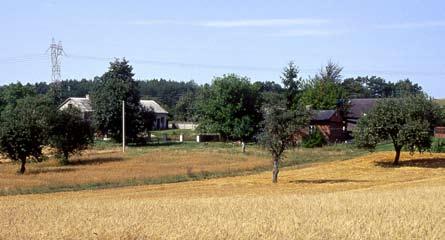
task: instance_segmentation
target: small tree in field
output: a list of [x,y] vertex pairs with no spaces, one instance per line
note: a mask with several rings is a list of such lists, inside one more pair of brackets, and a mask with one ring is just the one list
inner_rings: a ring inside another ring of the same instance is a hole
[[402,148],[405,147],[413,154],[416,150],[422,152],[430,148],[432,143],[433,128],[440,119],[440,108],[424,95],[418,95],[402,98],[381,100],[377,104],[367,115],[360,119],[357,126],[354,131],[354,138],[358,146],[370,149],[374,149],[378,143],[385,140],[389,140],[393,143],[395,152],[396,152],[393,164],[396,165],[399,163],[400,155]]
[[49,103],[40,97],[27,97],[17,101],[17,105],[8,105],[2,113],[0,120],[0,151],[9,158],[14,161],[19,161],[21,164],[19,172],[23,174],[26,170],[25,166],[27,159],[33,158],[38,161],[42,161],[42,148],[47,140],[47,119],[48,113],[53,110],[49,107]]
[[278,181],[279,166],[279,162],[285,150],[295,145],[295,137],[299,131],[306,127],[309,121],[309,116],[306,111],[302,110],[294,111],[275,106],[273,107],[269,107],[265,112],[262,132],[260,134],[260,143],[271,153],[273,162],[273,173],[272,182],[275,183]]
[[69,160],[69,155],[85,149],[93,142],[94,136],[94,131],[89,122],[83,119],[80,114],[80,110],[76,108],[69,108],[64,110],[55,112],[49,120],[49,144],[56,149],[62,164],[67,164]]

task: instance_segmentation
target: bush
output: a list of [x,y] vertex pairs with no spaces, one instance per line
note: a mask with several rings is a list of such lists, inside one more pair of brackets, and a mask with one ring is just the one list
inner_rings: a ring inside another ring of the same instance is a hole
[[433,144],[432,148],[432,152],[439,153],[444,153],[445,151],[445,140],[441,139],[437,139],[435,143]]
[[306,148],[310,148],[321,147],[327,143],[323,135],[318,128],[315,128],[315,131],[303,138],[302,142],[302,146]]

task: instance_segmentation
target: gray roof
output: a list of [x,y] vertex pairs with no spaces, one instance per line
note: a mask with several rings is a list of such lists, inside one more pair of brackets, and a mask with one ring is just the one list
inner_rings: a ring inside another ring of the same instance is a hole
[[90,100],[89,98],[70,97],[70,98],[67,99],[61,104],[60,109],[64,108],[64,106],[68,103],[73,104],[74,107],[78,108],[83,112],[91,112],[93,111]]
[[325,121],[330,119],[336,112],[336,110],[315,110],[312,112],[312,116],[311,120],[314,121]]
[[[59,109],[63,109],[69,106],[67,106],[66,105],[68,104],[73,104],[73,106],[78,108],[83,112],[92,112],[93,110],[92,108],[90,99],[87,97],[83,98],[79,97],[69,97],[71,98],[67,98],[60,106]],[[169,113],[156,102],[153,100],[140,100],[141,105],[146,108],[151,109],[156,113],[163,114],[167,114]]]
[[141,105],[146,108],[150,109],[151,108],[156,113],[167,114],[169,113],[156,102],[157,101],[151,100],[140,100]]
[[349,108],[348,118],[353,119],[358,119],[362,117],[365,113],[367,113],[376,105],[377,101],[381,100],[382,99],[374,98],[372,99],[368,98],[365,98],[361,99],[351,99],[350,102],[350,110]]

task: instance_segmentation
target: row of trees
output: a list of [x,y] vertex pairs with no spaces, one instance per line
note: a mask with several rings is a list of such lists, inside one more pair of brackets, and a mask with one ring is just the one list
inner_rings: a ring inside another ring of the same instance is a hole
[[[307,105],[311,105],[316,109],[331,109],[336,107],[337,99],[354,98],[384,98],[401,97],[410,94],[420,93],[422,89],[418,84],[412,83],[409,79],[401,80],[397,82],[388,82],[380,77],[370,76],[343,79],[341,74],[342,68],[332,62],[328,63],[314,78],[300,79],[298,67],[293,63],[288,64],[282,78],[287,74],[287,77],[297,76],[294,85],[290,85],[283,81],[279,84],[273,81],[259,82],[253,82],[257,90],[261,92],[263,98],[267,99],[279,97],[284,98],[292,98],[296,101],[302,98],[302,102]],[[199,85],[192,81],[183,82],[161,79],[154,79],[150,80],[134,80],[135,87],[139,93],[140,99],[152,99],[157,101],[171,113],[170,119],[181,121],[197,121],[196,107],[199,96],[209,85]],[[22,85],[21,83],[14,83],[0,87],[0,109],[7,105],[8,103],[31,93],[35,95],[43,95],[49,93],[53,88],[52,83],[39,82],[39,83]],[[59,96],[55,103],[59,103],[69,97],[83,97],[87,94],[91,94],[102,82],[102,77],[96,77],[91,80],[84,79],[80,80],[71,79],[62,81],[58,84]],[[291,89],[290,96],[285,96],[287,88]],[[321,91],[325,95],[319,95]]]

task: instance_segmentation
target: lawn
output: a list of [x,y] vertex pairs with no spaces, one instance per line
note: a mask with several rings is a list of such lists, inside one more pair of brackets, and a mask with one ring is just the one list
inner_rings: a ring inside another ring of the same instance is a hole
[[[271,162],[269,154],[255,145],[247,145],[247,153],[242,153],[239,145],[230,143],[174,143],[156,144],[140,147],[129,147],[126,152],[122,153],[119,145],[108,142],[98,142],[93,149],[80,156],[74,156],[68,165],[62,166],[54,159],[39,163],[33,163],[27,164],[27,171],[24,176],[17,174],[18,165],[14,163],[0,163],[0,171],[3,175],[0,179],[0,195],[54,192],[118,187],[138,185],[168,183],[221,177],[228,176],[245,175],[271,169]],[[287,157],[283,161],[283,166],[299,166],[310,163],[343,159],[349,159],[363,154],[366,152],[342,145],[315,149],[295,149],[286,153]]]
[[278,184],[271,184],[271,174],[266,172],[241,176],[169,184],[151,185],[89,191],[28,195],[4,196],[0,198],[0,238],[9,239],[444,239],[445,233],[445,154],[402,154],[401,167],[391,166],[393,152],[379,152],[345,161],[341,160],[314,163],[303,168],[284,168],[280,173]]

